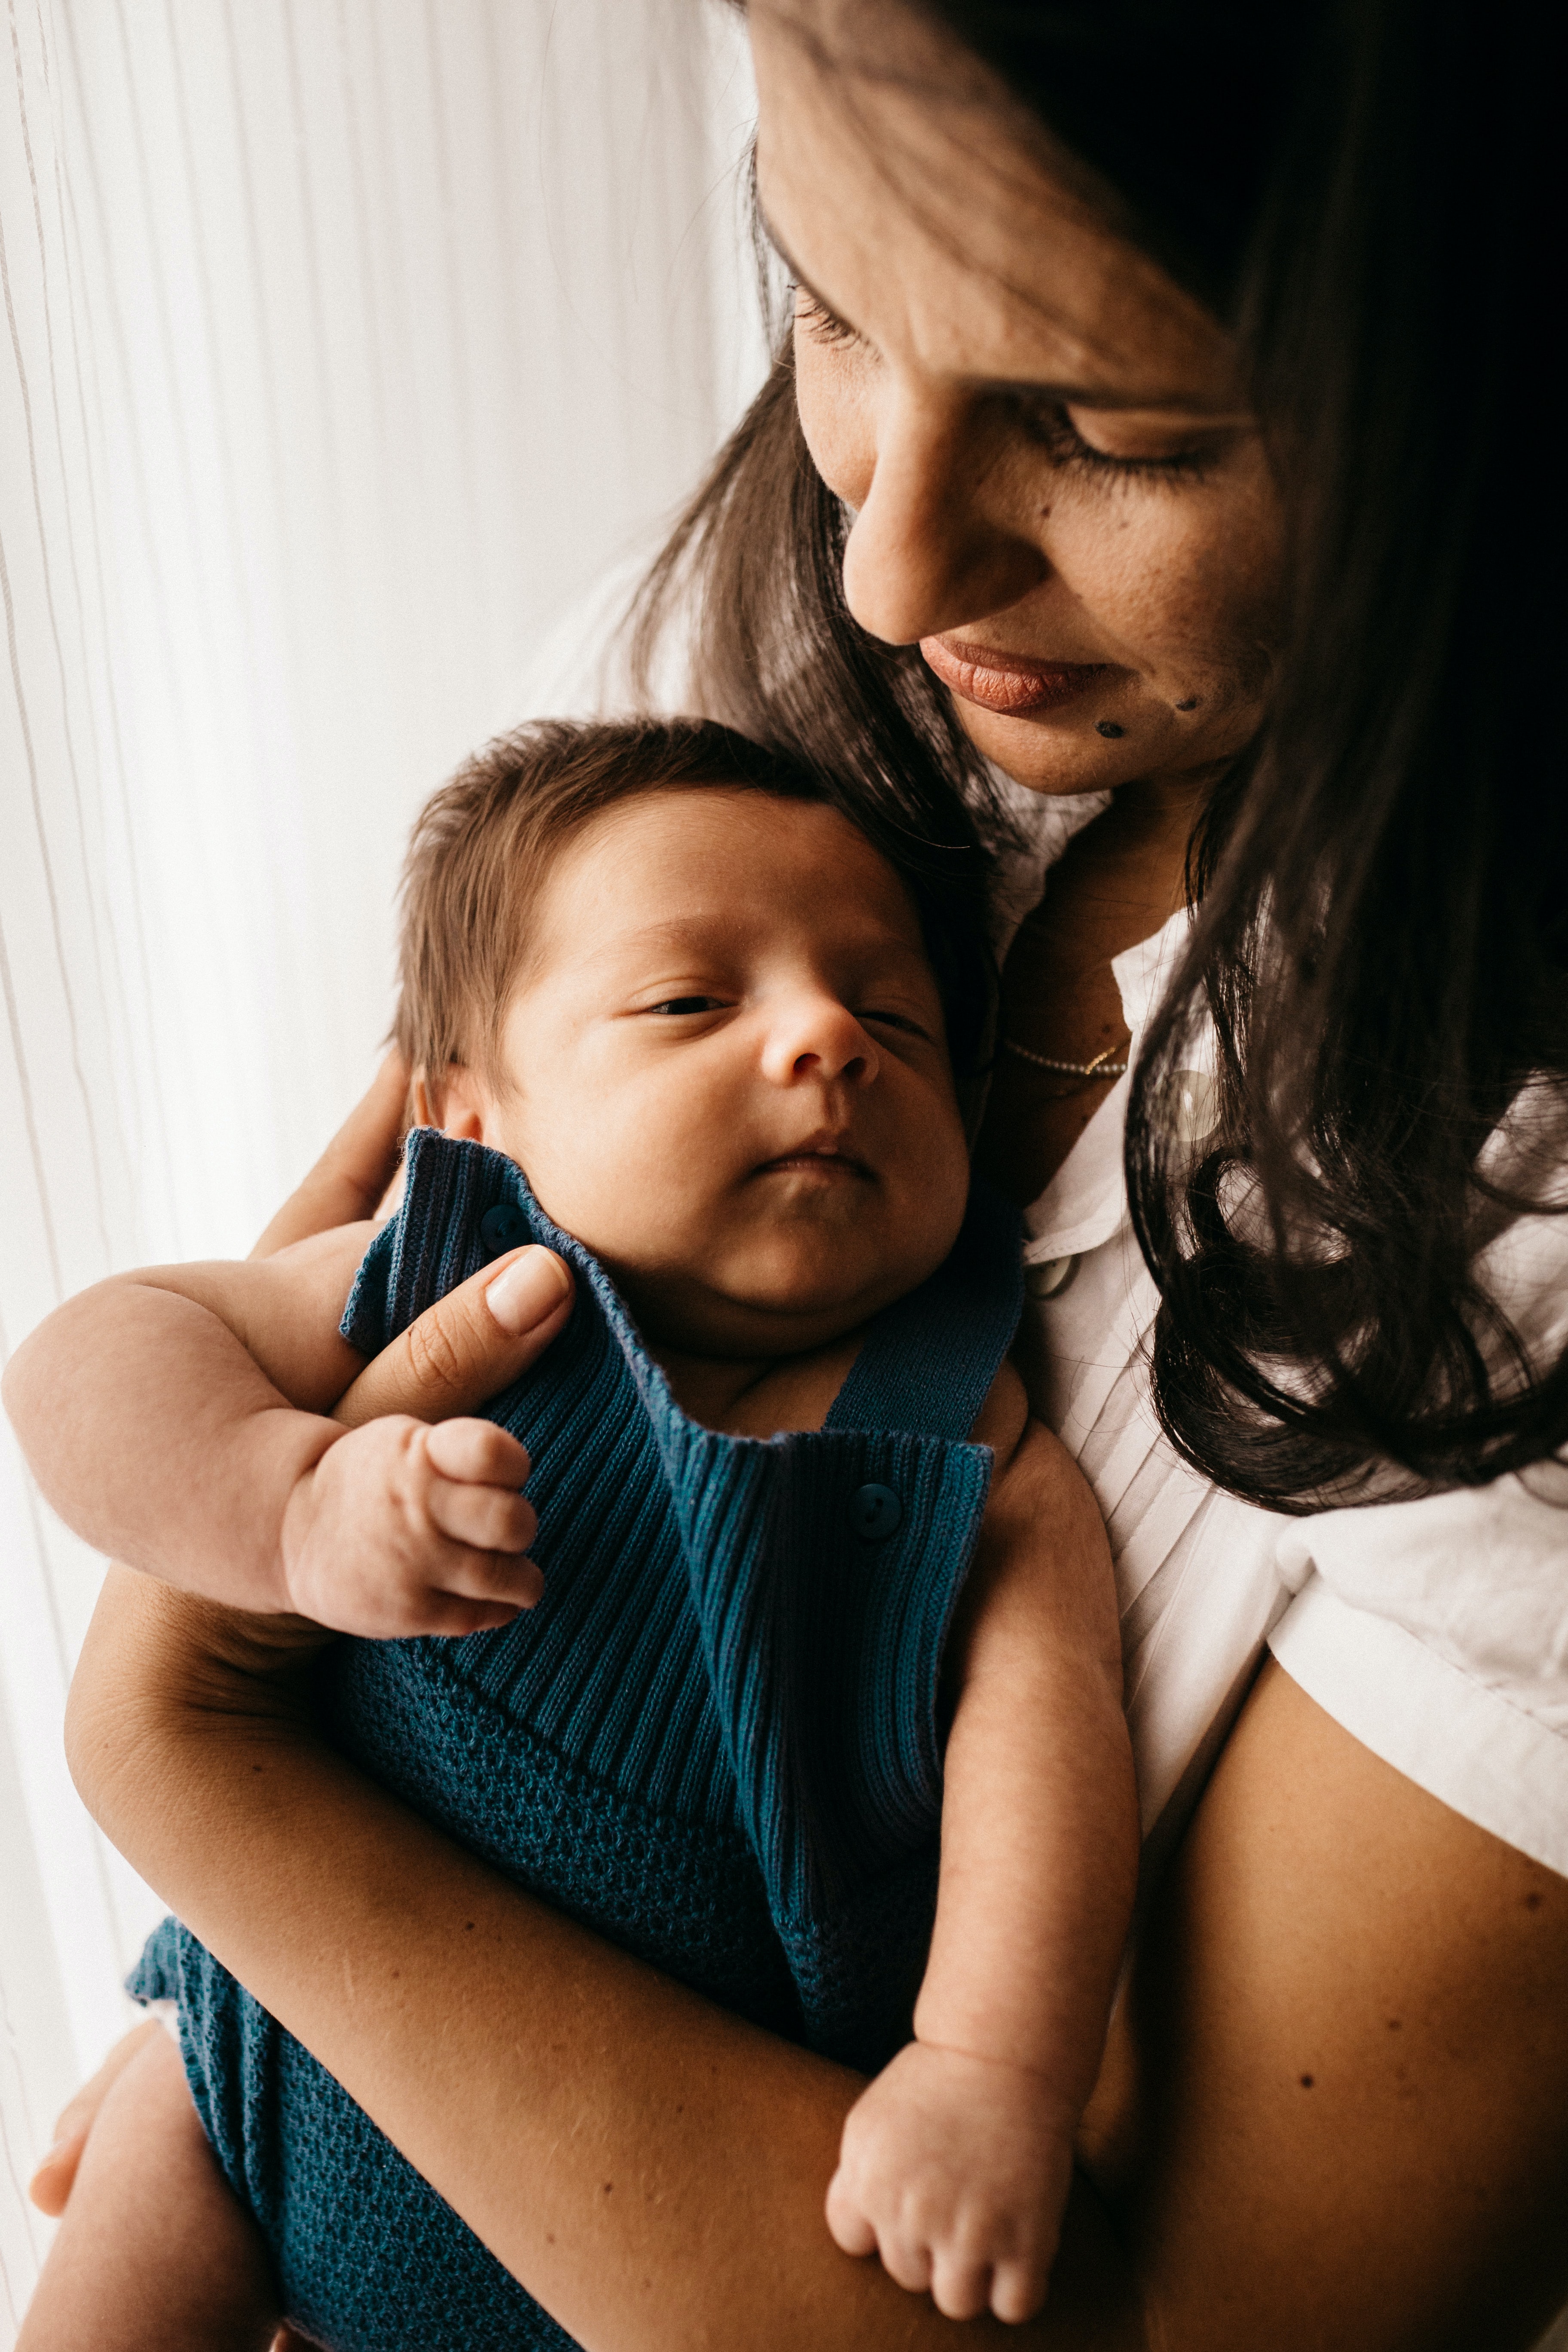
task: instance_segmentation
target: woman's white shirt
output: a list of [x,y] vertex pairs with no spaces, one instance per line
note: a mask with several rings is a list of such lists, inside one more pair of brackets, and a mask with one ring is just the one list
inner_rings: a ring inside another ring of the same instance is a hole
[[[1184,1825],[1267,1645],[1295,1681],[1366,1747],[1455,1810],[1548,1866],[1568,1874],[1568,1469],[1553,1464],[1480,1487],[1297,1517],[1273,1513],[1222,1494],[1178,1457],[1152,1409],[1147,1353],[1159,1298],[1131,1233],[1121,1169],[1128,1079],[1105,1099],[1052,1182],[1026,1213],[1026,1304],[1020,1358],[1035,1410],[1060,1434],[1092,1484],[1110,1531],[1121,1605],[1128,1706],[1150,1863],[1157,1866]],[[1568,1216],[1518,1219],[1491,1253],[1493,1295],[1532,1345],[1549,1357],[1568,1332]],[[1101,801],[1048,803],[1009,784],[1005,794],[1026,837],[1005,880],[998,949],[1041,892],[1046,869]],[[1113,964],[1135,1057],[1140,1036],[1187,924],[1184,913]],[[1184,1095],[1184,1116],[1201,1134],[1208,1073],[1195,1068]]]

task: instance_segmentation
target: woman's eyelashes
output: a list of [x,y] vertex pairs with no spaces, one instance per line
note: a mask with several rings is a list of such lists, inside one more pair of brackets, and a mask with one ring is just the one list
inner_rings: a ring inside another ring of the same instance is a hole
[[1102,448],[1086,437],[1065,405],[1043,396],[1022,394],[1013,395],[1012,404],[1028,438],[1045,447],[1054,465],[1110,478],[1152,478],[1169,482],[1201,481],[1211,472],[1222,451],[1222,436],[1207,435],[1187,446],[1152,451],[1117,452]]
[[797,283],[793,289],[796,322],[818,342],[832,346],[849,346],[862,344],[863,339],[857,331],[831,311],[814,295]]

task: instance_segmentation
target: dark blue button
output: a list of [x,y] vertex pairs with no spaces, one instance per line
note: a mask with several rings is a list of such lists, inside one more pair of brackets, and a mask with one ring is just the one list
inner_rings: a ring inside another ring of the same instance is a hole
[[531,1237],[527,1220],[522,1210],[515,1204],[503,1202],[493,1206],[483,1214],[479,1226],[480,1240],[489,1257],[494,1258],[528,1242]]
[[897,1494],[885,1485],[871,1483],[858,1488],[850,1501],[847,1516],[851,1530],[864,1541],[881,1542],[893,1535],[900,1526],[903,1515],[902,1505]]

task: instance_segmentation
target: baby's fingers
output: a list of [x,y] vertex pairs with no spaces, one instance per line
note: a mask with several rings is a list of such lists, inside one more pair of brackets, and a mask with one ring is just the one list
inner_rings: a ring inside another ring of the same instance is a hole
[[507,1431],[489,1421],[464,1417],[438,1423],[429,1428],[424,1441],[426,1460],[443,1478],[469,1485],[520,1489],[526,1484],[531,1465],[527,1448]]
[[991,2284],[990,2306],[996,2318],[1015,2325],[1031,2318],[1042,2308],[1047,2297],[1050,2264],[1048,2260],[1019,2260],[999,2262],[995,2266]]
[[851,2255],[863,2258],[878,2251],[877,2232],[847,2179],[844,2166],[840,2165],[830,2181],[826,2202],[826,2215],[831,2235],[841,2250]]
[[431,1523],[452,1542],[482,1553],[521,1553],[526,1551],[537,1530],[537,1515],[525,1496],[503,1486],[458,1484],[441,1476],[432,1481],[425,1503]]
[[991,2267],[988,2263],[979,2263],[940,2245],[930,2261],[930,2289],[933,2302],[943,2316],[964,2321],[979,2315],[993,2306]]
[[[485,1622],[492,1625],[506,1622],[520,1611],[533,1606],[543,1593],[543,1576],[531,1558],[453,1545],[431,1575],[431,1600],[437,1608],[459,1616],[466,1611],[471,1617],[476,1607],[486,1612]],[[477,1621],[460,1630],[477,1630]],[[431,1630],[450,1630],[445,1624]]]

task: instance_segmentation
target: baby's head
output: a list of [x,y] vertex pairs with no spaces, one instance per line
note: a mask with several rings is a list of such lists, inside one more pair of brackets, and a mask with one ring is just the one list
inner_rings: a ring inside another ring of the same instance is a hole
[[518,1161],[548,1214],[608,1266],[655,1342],[708,1356],[786,1355],[824,1344],[921,1282],[949,1253],[963,1215],[969,1174],[959,1090],[972,1078],[986,1011],[985,954],[969,906],[922,880],[912,851],[901,873],[809,772],[717,726],[681,723],[531,727],[489,746],[431,800],[416,824],[405,872],[397,1039],[413,1071],[415,1119],[485,1143]]

